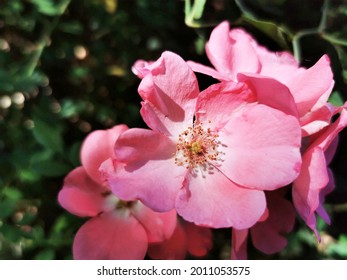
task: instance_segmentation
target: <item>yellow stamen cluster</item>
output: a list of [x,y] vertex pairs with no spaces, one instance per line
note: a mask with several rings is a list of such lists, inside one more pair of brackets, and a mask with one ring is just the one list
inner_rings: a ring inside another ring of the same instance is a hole
[[194,124],[194,126],[190,127],[179,135],[178,141],[176,145],[176,150],[175,161],[176,165],[186,167],[187,169],[191,168],[195,168],[199,166],[206,167],[206,165],[218,160],[220,153],[218,149],[220,143],[218,140],[219,135],[212,132],[210,128],[204,129],[201,124]]

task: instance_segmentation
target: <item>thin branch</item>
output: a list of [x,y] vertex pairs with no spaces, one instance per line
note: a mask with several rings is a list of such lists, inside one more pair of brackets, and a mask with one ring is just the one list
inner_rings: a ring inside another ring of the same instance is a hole
[[27,77],[31,76],[34,72],[38,65],[43,52],[46,46],[47,47],[48,46],[51,34],[57,26],[59,22],[61,16],[65,11],[69,4],[71,0],[66,0],[66,4],[62,7],[63,11],[62,11],[61,15],[57,16],[49,23],[45,25],[42,34],[36,43],[36,47],[23,70],[23,75],[27,76]]
[[300,43],[301,38],[305,36],[311,35],[318,34],[322,33],[325,29],[327,24],[328,11],[330,4],[330,0],[325,0],[323,5],[322,8],[322,14],[320,22],[317,28],[313,28],[302,30],[296,33],[293,37],[292,43],[294,55],[297,61],[300,63],[302,58]]

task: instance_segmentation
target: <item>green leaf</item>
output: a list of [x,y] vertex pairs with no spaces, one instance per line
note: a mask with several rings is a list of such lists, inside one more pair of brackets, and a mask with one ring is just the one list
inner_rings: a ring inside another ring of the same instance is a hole
[[263,21],[248,17],[242,17],[242,20],[258,29],[275,41],[281,48],[285,49],[289,49],[287,38],[291,35],[289,31],[284,28],[279,26],[273,22]]
[[44,250],[37,254],[34,258],[36,260],[54,260],[55,258],[55,253],[53,249],[47,249],[45,250]]
[[20,225],[27,225],[32,223],[35,219],[37,217],[36,214],[26,213],[25,213],[21,220],[17,223]]
[[40,13],[50,16],[53,16],[62,15],[65,11],[70,2],[70,0],[62,0],[57,3],[51,0],[31,0],[31,1],[38,9]]
[[7,200],[0,201],[0,219],[4,219],[12,215],[13,213],[16,209],[16,202],[14,200],[6,199]]
[[58,153],[63,153],[63,139],[61,134],[61,130],[60,128],[56,126],[52,126],[51,124],[36,117],[34,117],[34,123],[33,134],[35,138],[39,143],[45,147]]
[[39,181],[41,177],[37,173],[32,170],[27,170],[23,169],[17,174],[20,180],[21,181],[25,183],[34,183]]
[[8,240],[12,242],[16,242],[19,241],[23,234],[23,232],[16,226],[5,224],[4,224],[0,227],[0,231],[7,241]]
[[59,29],[64,32],[75,35],[78,35],[82,34],[84,28],[82,24],[80,22],[76,21],[73,21],[69,22],[61,22],[58,26]]
[[39,174],[44,176],[51,177],[56,177],[61,176],[66,174],[70,171],[71,167],[68,165],[64,163],[52,160],[53,161],[49,161],[37,162],[32,165],[33,170]]
[[73,166],[77,166],[80,165],[80,152],[82,143],[80,142],[75,142],[70,148],[68,152],[68,157]]
[[82,100],[74,100],[70,99],[66,98],[68,99],[64,99],[61,104],[61,110],[59,114],[64,118],[69,118],[75,115],[79,114],[85,110],[86,106],[86,102]]
[[[35,89],[39,86],[41,86],[47,83],[47,77],[43,74],[41,72],[35,71],[30,76],[26,76],[21,74],[17,72],[13,73],[9,71],[7,72],[1,69],[0,70],[0,91],[9,92],[22,91],[29,92]],[[18,68],[22,67],[22,63],[17,66]]]
[[42,243],[45,238],[45,233],[42,227],[41,226],[37,226],[32,228],[31,235],[35,242],[39,244]]
[[329,99],[329,102],[335,106],[341,106],[345,103],[344,102],[339,92],[338,91],[334,91],[331,95]]
[[343,235],[341,235],[337,243],[334,243],[329,246],[327,250],[328,254],[333,255],[331,254],[335,254],[339,256],[344,259],[347,258],[347,236]]
[[77,67],[72,68],[71,73],[72,79],[76,79],[76,78],[78,79],[86,77],[89,74],[90,70],[88,68],[80,66],[75,66]]
[[8,198],[15,201],[22,198],[22,194],[18,189],[9,187],[6,187],[5,189],[4,187],[1,193]]

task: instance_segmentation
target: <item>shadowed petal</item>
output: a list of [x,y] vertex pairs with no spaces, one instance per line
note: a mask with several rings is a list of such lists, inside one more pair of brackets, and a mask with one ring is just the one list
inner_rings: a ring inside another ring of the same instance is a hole
[[211,229],[204,227],[200,227],[193,224],[185,221],[181,223],[183,227],[188,241],[188,250],[190,254],[195,256],[198,257],[202,257],[206,255],[208,251],[212,248],[212,234]]
[[231,259],[236,260],[246,260],[247,258],[247,243],[248,233],[248,229],[241,230],[233,229],[232,230],[232,242],[231,255]]
[[300,175],[298,177],[294,182],[292,191],[293,197],[293,201],[296,209],[302,218],[310,228],[316,232],[316,225],[315,212],[319,204],[319,192],[328,184],[329,180],[324,152],[320,147],[315,147],[307,151],[303,156],[303,161]]
[[[144,120],[156,118],[148,115],[153,114],[157,111],[161,113],[156,116],[166,128],[170,135],[178,135],[185,126],[192,125],[196,99],[199,93],[198,84],[194,73],[185,61],[176,54],[165,51],[162,55],[155,63],[151,64],[151,72],[146,75],[141,82],[138,90],[140,95],[146,103],[151,103],[157,110],[145,111],[147,116]],[[157,127],[150,127],[155,131]],[[148,125],[152,125],[150,122]]]
[[341,109],[341,112],[339,118],[332,124],[323,131],[322,132],[317,139],[315,139],[311,146],[318,146],[325,150],[331,145],[338,134],[339,132],[347,126],[347,110],[345,109]]
[[253,243],[256,248],[261,251],[267,254],[272,254],[281,251],[287,245],[287,241],[283,234],[288,233],[292,230],[294,225],[295,219],[295,212],[293,207],[291,203],[287,200],[283,198],[284,192],[275,191],[275,192],[266,192],[267,202],[267,206],[269,210],[269,217],[265,221],[259,222],[255,225],[250,230]]
[[333,174],[330,168],[328,168],[329,183],[328,184],[319,194],[319,205],[316,211],[319,216],[328,224],[332,223],[331,222],[329,215],[323,206],[325,201],[326,196],[328,195],[334,190],[335,186],[335,181],[333,175]]
[[160,242],[170,238],[172,235],[176,226],[177,215],[175,210],[170,211],[162,213],[155,212],[149,208],[145,206],[140,202],[138,202],[132,207],[131,211],[132,215],[142,224],[146,231],[148,236],[148,242]]
[[223,128],[230,118],[230,115],[241,106],[245,105],[248,102],[255,102],[256,100],[254,93],[250,90],[246,84],[242,83],[226,82],[222,82],[211,86],[199,94],[196,109],[196,118],[198,122],[207,124],[213,130],[218,131]]
[[126,162],[132,162],[144,160],[169,159],[173,157],[176,149],[175,143],[172,142],[169,138],[162,134],[148,129],[132,128],[127,131],[120,136],[115,144],[114,153],[116,157],[119,161]]
[[300,119],[300,123],[302,127],[303,135],[303,137],[305,137],[313,134],[321,130],[329,125],[335,109],[331,104],[327,103],[327,104],[323,106],[315,111],[307,113],[307,114]]
[[338,133],[347,125],[347,113],[345,109],[340,108],[341,112],[339,117],[334,123],[323,129],[305,152],[303,156],[303,163],[300,175],[295,181],[293,185],[293,199],[295,207],[300,215],[306,223],[315,233],[318,239],[320,238],[316,228],[316,220],[315,213],[317,212],[325,220],[329,222],[330,220],[322,205],[326,195],[330,192],[334,185],[333,182],[332,174],[330,174],[327,166],[332,159],[336,149]]
[[103,183],[99,172],[99,168],[102,162],[115,156],[113,151],[115,143],[120,134],[128,129],[126,125],[118,125],[110,129],[104,130],[97,130],[89,134],[84,141],[81,150],[81,161],[82,165],[85,169],[88,174],[92,179],[101,184]]
[[182,260],[185,258],[187,251],[187,239],[184,231],[181,225],[178,222],[174,232],[170,239],[159,243],[153,243],[149,245],[148,254],[152,259],[156,259],[177,260]]
[[238,74],[237,76],[239,81],[247,83],[254,91],[256,95],[256,100],[260,103],[281,111],[289,115],[296,117],[298,117],[298,113],[296,105],[292,95],[288,88],[284,85],[276,80],[272,78],[261,76],[257,74]]

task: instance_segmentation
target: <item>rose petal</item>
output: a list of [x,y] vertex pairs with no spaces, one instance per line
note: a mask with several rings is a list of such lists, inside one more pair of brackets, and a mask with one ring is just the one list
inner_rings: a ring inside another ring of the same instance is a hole
[[78,231],[75,237],[73,245],[73,253],[74,259],[87,260],[111,260],[116,259],[120,260],[124,259],[143,259],[146,253],[148,244],[147,235],[143,227],[135,218],[131,216],[127,210],[122,210],[102,214],[87,221]]
[[139,59],[141,60],[137,60],[133,65],[131,69],[133,73],[142,79],[143,78],[148,74],[149,74],[151,70],[155,64],[153,64],[153,61],[147,61],[143,60]]
[[212,168],[205,171],[199,170],[196,173],[187,175],[185,182],[185,186],[181,189],[176,202],[176,211],[186,220],[195,223],[195,224],[214,228],[233,227],[237,229],[244,229],[253,225],[261,216],[265,210],[265,197],[263,191],[250,190],[238,187],[221,173],[216,169]]
[[328,56],[324,55],[315,65],[303,72],[299,72],[286,83],[292,93],[295,100],[297,104],[300,116],[304,115],[311,110],[314,110],[324,105],[327,101],[334,83],[333,78],[333,74],[330,65],[330,60]]
[[223,82],[211,86],[199,94],[196,109],[196,116],[197,122],[207,124],[213,130],[218,131],[225,126],[225,124],[229,121],[231,113],[249,102],[256,102],[255,96],[245,83]]
[[[139,93],[145,102],[152,104],[161,114],[157,116],[165,126],[170,135],[178,135],[181,131],[183,127],[192,123],[194,112],[196,99],[199,93],[198,84],[194,73],[184,60],[176,54],[169,52],[164,52],[157,62],[154,64],[158,66],[151,68],[151,73],[146,75],[141,82],[139,89]],[[148,119],[148,114],[152,114],[156,111],[146,111],[147,117]],[[157,128],[153,127],[151,128],[155,130]]]
[[233,229],[232,230],[232,240],[231,255],[231,259],[236,260],[246,260],[247,258],[247,245],[248,229],[241,230]]
[[222,152],[220,166],[217,167],[229,178],[236,183],[248,188],[252,188],[260,190],[273,190],[291,183],[299,174],[301,162],[300,148],[301,142],[301,130],[297,119],[284,113],[261,104],[250,104],[235,112],[230,116],[230,120],[224,128],[219,132],[220,148]]
[[114,153],[116,157],[119,161],[126,162],[134,162],[136,161],[147,160],[166,159],[171,158],[175,152],[176,148],[174,143],[167,137],[160,133],[147,129],[136,128],[132,128],[127,131],[120,136],[116,142],[114,147],[115,147]]
[[261,67],[256,53],[252,45],[250,36],[244,31],[240,29],[234,29],[230,31],[228,22],[224,21],[217,26],[212,32],[209,40],[206,44],[206,53],[211,63],[218,71],[224,75],[228,75],[230,79],[236,81],[236,74],[243,72],[257,73]]
[[317,146],[321,147],[324,151],[325,150],[329,147],[336,137],[340,131],[346,127],[347,125],[347,110],[343,108],[338,119],[332,124],[328,127],[317,137],[312,144],[312,147]]
[[187,61],[187,63],[191,68],[194,72],[196,72],[204,74],[212,77],[218,80],[223,81],[228,81],[231,79],[227,76],[229,75],[223,75],[223,73],[221,73],[215,70],[214,68],[203,65],[202,64],[191,61]]
[[174,160],[171,158],[167,160],[154,160],[142,161],[126,164],[117,164],[114,171],[108,175],[109,183],[114,194],[121,199],[126,200],[140,200],[147,206],[155,211],[162,212],[171,211],[174,207],[175,201],[177,194],[183,183],[185,173],[185,169],[174,164]]
[[81,161],[83,166],[90,177],[91,178],[100,184],[104,183],[99,172],[99,168],[102,162],[104,162],[106,159],[114,157],[114,144],[120,134],[128,129],[126,125],[118,125],[110,129],[104,130],[98,130],[94,131],[87,136],[82,145],[81,150]]
[[329,180],[324,152],[320,147],[315,147],[305,152],[302,165],[301,172],[297,179],[294,181],[292,190],[293,200],[296,210],[309,227],[316,232],[316,225],[315,212],[319,204],[319,192],[328,184]]
[[333,174],[330,168],[328,168],[328,171],[329,181],[328,185],[324,188],[322,190],[319,194],[319,203],[318,207],[316,211],[319,216],[328,224],[332,223],[331,222],[329,215],[323,206],[325,201],[326,196],[332,192],[334,190],[335,186],[335,182]]
[[58,195],[58,200],[62,207],[71,213],[75,215],[83,217],[90,216],[95,216],[99,214],[103,209],[104,199],[103,193],[107,190],[92,180],[90,178],[83,167],[78,167],[73,170],[66,176],[64,180],[64,184]]
[[149,208],[145,206],[140,202],[138,202],[132,207],[131,211],[134,217],[142,224],[145,229],[147,233],[148,238],[148,242],[152,243],[155,242],[160,242],[169,239],[172,235],[176,227],[177,214],[175,210],[170,211],[162,213],[155,212]]
[[305,137],[313,134],[316,133],[329,125],[334,112],[334,107],[330,104],[328,103],[323,106],[315,111],[307,113],[306,115],[301,118],[300,119],[300,123],[302,127],[303,135],[301,136]]
[[338,145],[339,141],[339,139],[338,135],[337,135],[326,149],[325,152],[325,156],[327,164],[329,165],[333,159],[337,150]]
[[154,105],[149,102],[141,102],[141,106],[140,113],[144,121],[148,126],[150,128],[157,132],[161,133],[165,135],[170,136],[171,134],[167,127],[167,124],[162,121],[166,118],[164,114],[159,111]]
[[293,207],[291,203],[287,200],[283,198],[284,192],[275,191],[275,192],[266,192],[267,201],[267,205],[269,210],[269,218],[262,222],[259,222],[255,225],[250,230],[253,243],[256,248],[261,251],[267,254],[271,254],[279,252],[287,245],[287,241],[283,234],[288,233],[292,230],[294,225],[295,219],[295,212]]
[[187,236],[188,250],[191,255],[198,257],[202,257],[206,255],[208,251],[212,248],[212,234],[211,229],[203,227],[195,226],[197,225],[187,222],[182,222],[182,225],[184,229],[186,236]]
[[170,239],[163,242],[157,243],[153,243],[149,245],[148,254],[152,259],[178,260],[181,260],[185,258],[187,251],[187,241],[185,233],[181,225],[178,222],[174,232]]
[[261,76],[257,74],[238,74],[237,76],[239,81],[245,82],[252,87],[256,94],[256,98],[259,103],[266,105],[279,110],[289,115],[296,117],[298,117],[298,113],[296,104],[291,93],[287,87],[273,78],[265,77]]
[[255,49],[257,53],[261,64],[261,68],[260,73],[263,76],[271,77],[282,83],[286,85],[287,81],[295,75],[299,73],[303,73],[306,69],[302,68],[299,68],[299,65],[292,54],[288,52],[273,52],[268,50],[264,47],[260,46],[254,41],[253,41]]

